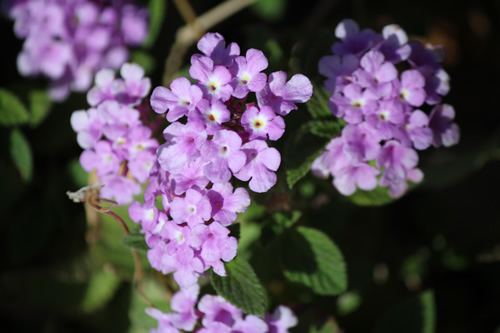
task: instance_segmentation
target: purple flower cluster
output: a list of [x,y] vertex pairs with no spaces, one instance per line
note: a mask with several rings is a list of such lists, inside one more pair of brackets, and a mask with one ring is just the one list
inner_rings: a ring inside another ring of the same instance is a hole
[[195,307],[198,298],[199,288],[198,284],[191,287],[178,291],[172,298],[171,303],[172,313],[164,313],[157,309],[149,307],[146,311],[150,316],[158,320],[158,325],[157,329],[152,329],[150,333],[179,333],[181,330],[191,332],[197,326],[196,333],[287,333],[288,329],[296,325],[297,320],[292,311],[288,308],[284,306],[278,306],[272,314],[266,313],[264,319],[262,319],[254,315],[246,315],[244,318],[242,310],[229,303],[222,296],[205,295],[199,300],[197,310]]
[[[244,188],[233,188],[230,182],[232,177],[249,182],[249,188],[255,192],[267,192],[276,182],[276,171],[280,164],[280,154],[276,149],[268,146],[266,139],[276,140],[282,136],[285,126],[282,116],[297,108],[296,103],[302,103],[308,100],[312,94],[312,85],[304,75],[296,74],[287,82],[285,72],[276,72],[269,75],[269,81],[263,71],[269,63],[261,50],[249,49],[245,56],[240,56],[240,49],[235,42],[226,47],[224,39],[219,33],[208,33],[198,42],[198,48],[204,53],[194,55],[191,59],[190,75],[198,81],[194,85],[186,78],[181,77],[173,80],[169,89],[160,86],[154,89],[151,99],[152,109],[159,113],[166,113],[166,119],[171,123],[163,132],[166,142],[157,149],[157,163],[152,170],[144,197],[144,204],[135,201],[129,208],[129,215],[135,222],[140,223],[149,248],[148,258],[152,266],[165,274],[174,273],[173,277],[183,289],[197,285],[198,277],[211,267],[217,275],[225,276],[224,263],[236,257],[237,239],[230,236],[228,226],[234,222],[239,212],[244,212],[250,203],[250,196]],[[250,92],[255,93],[258,104],[243,104]],[[156,197],[161,197],[163,209],[157,209]]]
[[[409,41],[406,34],[398,25],[387,25],[380,35],[369,29],[361,30],[354,21],[346,19],[337,26],[335,34],[341,40],[332,46],[333,55],[323,57],[319,63],[319,72],[326,76],[325,86],[332,94],[329,105],[333,114],[347,123],[340,136],[331,140],[326,149],[311,166],[315,175],[326,178],[331,174],[334,178],[333,184],[343,195],[351,195],[358,189],[371,190],[378,186],[389,187],[389,194],[394,197],[400,197],[408,188],[407,181],[420,182],[424,174],[417,168],[418,158],[417,150],[423,150],[432,145],[436,147],[443,145],[447,147],[459,142],[459,127],[453,122],[455,113],[451,105],[441,104],[441,97],[449,92],[449,77],[440,64],[442,60],[440,49],[430,46],[424,46],[418,41]],[[399,73],[396,64],[406,66],[406,70]],[[429,115],[421,109],[430,109]]]
[[149,92],[151,84],[149,79],[144,77],[144,71],[139,65],[126,63],[121,68],[120,72],[123,79],[115,78],[114,70],[104,69],[98,72],[95,78],[95,86],[87,93],[87,99],[92,108],[73,112],[71,119],[71,125],[77,133],[77,141],[84,150],[80,157],[80,162],[83,168],[89,172],[94,170],[101,183],[105,185],[101,191],[102,198],[114,199],[118,204],[129,204],[133,199],[133,195],[138,195],[142,191],[139,183],[147,182],[151,170],[156,160],[157,140],[151,138],[152,132],[150,128],[143,125],[140,111],[134,108]]
[[44,76],[51,80],[49,91],[51,98],[55,100],[64,100],[71,91],[87,91],[91,84],[95,73],[102,68],[118,69],[129,57],[127,46],[136,46],[143,42],[147,33],[147,10],[138,8],[126,0],[103,1],[81,0],[11,0],[7,9],[10,17],[15,20],[14,33],[19,38],[26,38],[17,60],[18,71],[24,76]]

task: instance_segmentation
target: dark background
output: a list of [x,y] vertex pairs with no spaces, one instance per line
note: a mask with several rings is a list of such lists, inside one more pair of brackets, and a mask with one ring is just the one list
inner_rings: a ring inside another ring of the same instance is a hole
[[[360,297],[359,307],[344,315],[337,305],[338,297],[311,296],[301,288],[270,292],[273,303],[284,299],[302,317],[313,311],[318,322],[333,318],[344,332],[370,332],[390,308],[426,290],[433,290],[436,308],[436,332],[497,332],[500,327],[500,172],[500,83],[500,1],[341,1],[283,1],[283,9],[266,15],[253,8],[245,9],[210,29],[221,33],[228,42],[235,41],[245,50],[251,47],[262,49],[270,58],[269,72],[279,69],[307,74],[313,81],[321,82],[322,78],[315,72],[315,59],[328,54],[334,28],[342,18],[353,18],[362,27],[380,31],[385,24],[399,23],[411,38],[445,46],[447,54],[444,66],[451,78],[451,91],[443,100],[454,106],[461,133],[460,145],[450,148],[430,149],[420,153],[420,166],[425,174],[424,182],[401,199],[382,207],[357,207],[336,192],[329,181],[314,180],[311,176],[297,184],[299,189],[311,185],[314,191],[311,201],[319,200],[323,203],[307,207],[305,223],[328,233],[343,252],[347,265],[350,290]],[[118,274],[120,280],[108,297],[91,311],[83,311],[80,306],[95,267],[114,260],[99,255],[99,265],[93,263],[95,253],[86,236],[86,216],[82,206],[69,201],[64,192],[86,185],[86,176],[78,167],[79,148],[69,122],[71,111],[88,108],[84,94],[74,94],[65,102],[54,105],[45,121],[35,128],[24,126],[19,127],[31,144],[34,166],[32,181],[24,182],[9,155],[9,135],[11,128],[0,127],[0,258],[0,319],[8,332],[125,331],[135,325],[130,309],[135,303],[130,291],[129,273]],[[45,85],[44,79],[27,79],[19,76],[15,63],[23,42],[13,36],[13,23],[2,17],[1,86],[22,95],[24,91]],[[150,75],[154,87],[161,84],[164,60],[174,40],[176,30],[184,24],[172,2],[168,3],[162,30],[155,45],[147,51],[157,63]],[[221,1],[193,1],[194,10],[201,14]],[[307,110],[302,107],[303,114],[294,114],[287,118],[287,126],[293,127],[304,119]],[[254,253],[251,261],[258,273],[266,267]],[[196,51],[193,45],[184,58],[184,65],[189,64],[189,55]],[[261,277],[267,288],[274,279]],[[374,279],[374,272],[387,272],[378,279]],[[301,195],[292,193],[294,200],[302,200]]]

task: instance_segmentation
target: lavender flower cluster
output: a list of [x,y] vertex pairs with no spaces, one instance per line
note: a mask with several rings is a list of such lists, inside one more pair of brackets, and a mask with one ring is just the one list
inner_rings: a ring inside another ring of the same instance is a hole
[[[244,317],[242,310],[229,303],[225,299],[220,296],[210,295],[205,295],[198,302],[199,287],[197,284],[192,287],[178,291],[171,299],[171,308],[176,312],[170,313],[164,313],[157,309],[149,307],[146,311],[150,316],[158,320],[158,325],[157,329],[152,329],[150,333],[178,333],[180,329],[189,332],[193,330],[198,322],[201,321],[202,326],[195,331],[198,333],[267,333],[287,333],[289,328],[297,325],[297,319],[289,308],[282,306],[278,306],[272,314],[266,313],[264,319],[262,319],[254,315],[248,315]],[[195,308],[197,301],[199,306]]]
[[[447,104],[441,104],[441,97],[449,92],[449,77],[440,64],[442,60],[440,49],[430,46],[424,46],[418,41],[409,41],[406,34],[398,25],[387,25],[380,35],[369,29],[361,30],[354,21],[346,19],[337,26],[335,34],[341,40],[332,46],[333,55],[323,57],[319,63],[319,71],[328,78],[325,82],[326,89],[332,93],[329,106],[333,114],[347,123],[340,136],[331,140],[326,149],[311,166],[315,175],[326,178],[331,174],[334,178],[333,184],[343,195],[351,195],[359,188],[363,190],[373,190],[376,186],[389,187],[389,194],[394,197],[400,197],[408,188],[408,180],[417,183],[423,179],[423,173],[417,168],[418,158],[417,150],[424,150],[431,145],[448,147],[457,143],[459,139],[459,128],[453,121],[455,114],[453,107]],[[397,63],[407,68],[398,75]],[[432,108],[429,115],[420,108]]]
[[15,21],[14,32],[17,37],[26,39],[17,60],[18,71],[24,76],[44,76],[51,80],[49,92],[52,99],[60,101],[65,99],[71,91],[87,91],[91,85],[95,73],[102,68],[118,69],[129,57],[127,46],[136,46],[143,42],[147,33],[147,11],[133,5],[127,0],[100,1],[82,0],[11,0],[7,2],[7,14]]
[[139,184],[147,181],[151,170],[156,160],[156,150],[159,145],[156,139],[151,139],[152,131],[149,127],[143,125],[140,108],[133,108],[149,93],[151,85],[149,78],[144,78],[144,71],[139,65],[126,63],[121,68],[120,72],[123,79],[115,78],[114,70],[104,69],[98,72],[95,78],[95,86],[87,93],[87,99],[92,108],[73,112],[71,119],[72,128],[77,132],[77,141],[84,150],[80,157],[80,162],[84,170],[90,172],[94,169],[101,183],[105,185],[101,191],[101,197],[109,199],[115,199],[118,204],[127,204],[133,201],[133,195],[141,194],[142,190]]
[[[250,196],[244,188],[234,188],[230,181],[234,177],[243,181],[249,181],[249,188],[255,192],[267,192],[276,182],[276,171],[282,161],[279,152],[267,144],[266,140],[278,140],[283,134],[286,126],[282,117],[297,108],[296,103],[305,103],[312,96],[312,85],[304,75],[297,74],[287,81],[287,74],[281,71],[272,73],[268,76],[261,72],[268,67],[268,62],[261,50],[249,49],[245,56],[240,56],[240,48],[235,42],[227,46],[223,37],[216,33],[207,33],[198,43],[198,48],[204,54],[194,54],[191,59],[190,75],[198,81],[193,85],[187,78],[181,77],[172,81],[170,88],[156,87],[151,98],[151,107],[158,113],[166,113],[166,119],[171,123],[163,132],[166,142],[157,149],[157,162],[150,173],[149,184],[144,195],[144,205],[134,201],[129,208],[129,214],[133,221],[140,223],[150,249],[147,254],[152,267],[166,274],[173,273],[174,280],[182,287],[179,295],[192,294],[187,291],[197,287],[198,278],[212,266],[215,273],[222,276],[226,275],[224,264],[236,257],[237,239],[231,236],[228,228],[236,219],[237,213],[245,211],[250,204]],[[241,310],[230,310],[233,319],[217,324],[219,316],[209,319],[214,310],[207,303],[230,304],[217,298],[200,302],[199,310],[205,313],[203,321],[205,328],[198,332],[226,332],[236,328],[241,332],[265,332],[263,321],[253,316],[241,317]],[[173,319],[174,315],[165,316],[155,313],[162,318],[160,325],[171,325],[178,329],[186,329]],[[257,103],[244,104],[250,93],[255,93]],[[157,197],[161,197],[162,209],[158,209],[156,203]],[[193,311],[195,301],[188,311]]]

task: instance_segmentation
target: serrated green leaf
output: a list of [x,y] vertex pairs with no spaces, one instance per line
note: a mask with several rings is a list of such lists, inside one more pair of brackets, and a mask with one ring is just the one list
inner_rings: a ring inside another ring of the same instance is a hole
[[82,311],[89,313],[94,311],[105,305],[113,296],[120,284],[121,280],[113,273],[105,269],[93,274],[88,282],[86,290],[81,302]]
[[5,89],[0,89],[0,125],[8,126],[12,126],[19,125],[26,123],[29,119],[29,114],[25,107],[18,97],[9,91]]
[[138,226],[130,231],[130,233],[125,235],[122,240],[122,244],[128,248],[141,252],[146,252],[150,249],[146,243],[144,234],[140,232],[141,228],[142,227]]
[[252,314],[263,317],[265,308],[265,300],[264,291],[253,269],[248,262],[237,257],[231,261],[225,264],[227,277],[222,277],[216,274],[212,270],[210,276],[211,284],[218,294],[234,305],[242,309],[245,313]]
[[30,115],[30,126],[34,127],[40,124],[48,115],[51,108],[52,103],[46,91],[42,90],[33,90],[29,92]]
[[315,229],[301,226],[284,234],[285,236],[281,242],[280,255],[280,260],[286,277],[291,281],[303,284],[311,288],[315,293],[323,295],[337,295],[345,291],[347,287],[347,282],[346,269],[342,254],[338,248],[328,236],[322,232]]
[[13,129],[10,134],[10,153],[11,157],[21,174],[22,179],[26,182],[30,181],[32,177],[33,164],[33,160],[31,148],[29,143],[24,136],[21,131],[17,129]]
[[284,157],[288,184],[290,189],[302,178],[308,173],[313,162],[324,150],[330,139],[341,130],[342,125],[339,123],[321,120],[313,120],[301,126],[292,136],[285,148]]
[[167,2],[166,0],[149,0],[148,6],[149,12],[149,28],[147,37],[143,45],[145,48],[149,48],[153,46],[161,30],[164,18],[166,14]]
[[329,107],[329,100],[332,94],[327,91],[322,84],[316,84],[316,82],[313,86],[313,93],[310,100],[306,104],[308,110],[312,117],[316,119],[321,118],[333,118],[332,112]]
[[427,291],[403,303],[396,305],[383,316],[376,326],[375,333],[398,333],[402,332],[409,333],[434,333],[436,317],[435,311],[434,296],[432,291]]

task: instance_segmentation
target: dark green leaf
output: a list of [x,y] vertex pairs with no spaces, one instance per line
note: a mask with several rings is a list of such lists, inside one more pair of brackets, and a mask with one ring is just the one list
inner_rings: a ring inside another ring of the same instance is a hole
[[311,288],[315,293],[323,295],[337,295],[345,291],[347,287],[347,280],[345,264],[341,252],[328,236],[322,232],[311,228],[301,226],[284,234],[285,236],[281,244],[281,248],[280,259],[285,275],[289,280],[303,284]]
[[142,233],[140,233],[140,227],[138,227],[131,230],[130,233],[125,235],[122,240],[122,244],[128,248],[142,252],[146,252],[150,249],[146,243],[145,239],[145,235]]
[[282,232],[288,228],[289,228],[299,220],[302,215],[303,214],[299,211],[294,211],[290,212],[277,212],[272,215],[271,222],[271,226],[274,232],[278,234],[282,233]]
[[16,95],[13,94],[9,91],[4,89],[0,89],[0,125],[9,126],[18,125],[26,123],[29,119],[29,114],[25,107]]
[[330,138],[337,134],[343,126],[335,121],[313,120],[303,125],[292,135],[285,148],[284,155],[287,177],[287,181],[290,189],[302,178],[308,173],[313,162],[324,150]]
[[51,108],[52,103],[46,91],[42,90],[33,90],[29,92],[30,113],[31,111],[30,124],[33,128],[34,127],[40,124],[48,115]]
[[146,40],[143,44],[144,47],[149,48],[153,46],[161,30],[162,25],[165,17],[167,5],[167,0],[149,0],[148,8],[149,10],[149,29],[148,34]]
[[252,7],[254,11],[261,17],[268,20],[277,20],[281,18],[284,14],[285,10],[286,0],[258,0]]
[[327,91],[322,84],[314,84],[313,94],[310,100],[306,103],[308,110],[312,117],[316,119],[321,118],[333,118],[332,112],[329,108],[329,99],[332,94]]
[[17,129],[12,129],[10,136],[10,151],[11,157],[21,174],[22,179],[27,182],[31,180],[32,176],[33,164],[32,152],[29,143],[26,139],[21,131]]
[[238,257],[225,264],[227,276],[223,278],[212,271],[210,275],[211,284],[218,294],[234,305],[242,309],[245,313],[257,315],[263,317],[265,308],[265,300],[264,291],[253,269],[248,262]]
[[384,315],[376,326],[375,333],[398,333],[402,332],[409,333],[431,333],[435,332],[435,311],[434,296],[432,291],[427,291],[403,303],[397,305],[391,309]]

